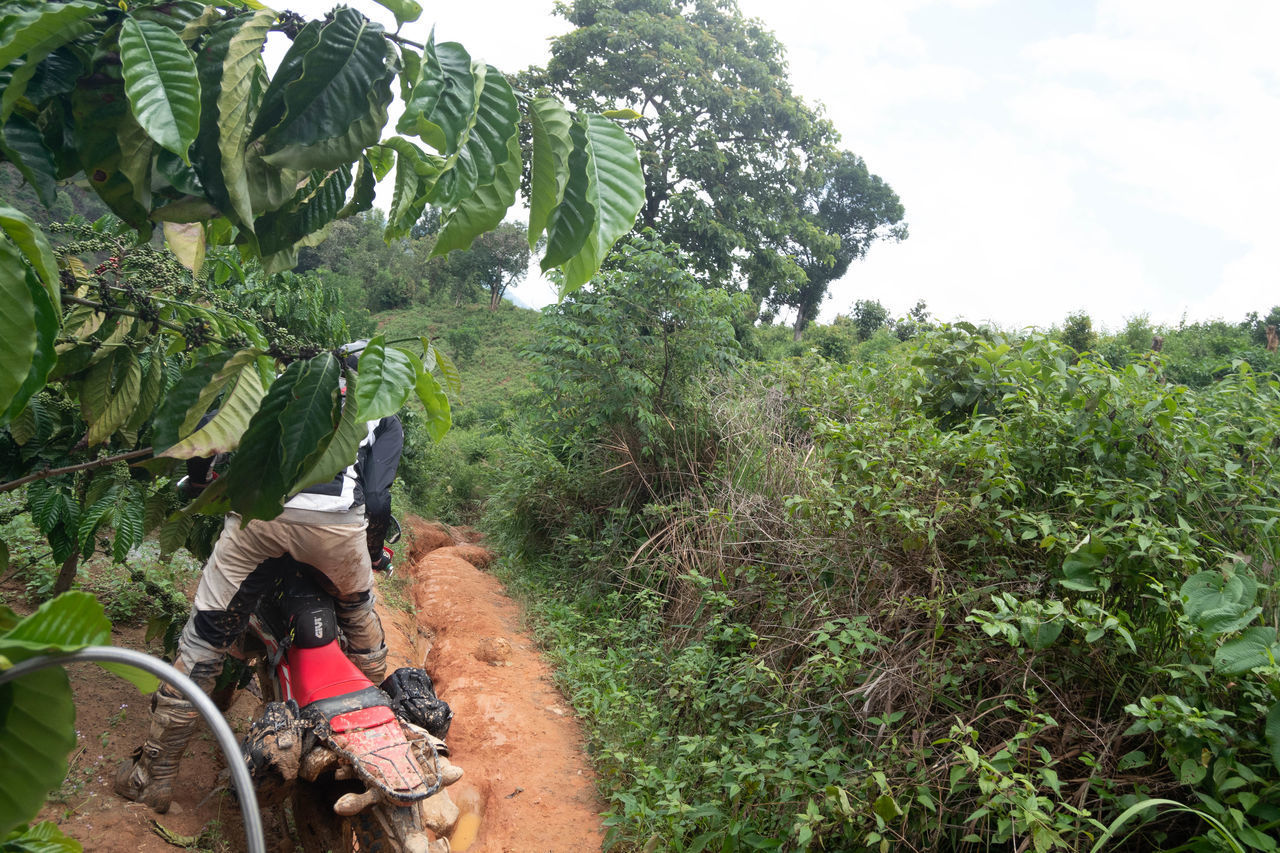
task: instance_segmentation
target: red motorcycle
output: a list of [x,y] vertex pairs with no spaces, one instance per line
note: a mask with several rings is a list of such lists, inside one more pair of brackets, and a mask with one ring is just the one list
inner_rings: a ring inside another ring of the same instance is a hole
[[324,591],[319,574],[286,556],[280,560],[276,583],[253,614],[239,657],[256,663],[265,706],[241,745],[263,809],[290,803],[294,826],[305,853],[336,851],[347,853],[448,853],[447,835],[459,813],[444,787],[461,778],[462,770],[450,763],[444,739],[452,716],[446,704],[436,698],[428,674],[419,668],[401,668],[376,687],[344,654],[332,598]]

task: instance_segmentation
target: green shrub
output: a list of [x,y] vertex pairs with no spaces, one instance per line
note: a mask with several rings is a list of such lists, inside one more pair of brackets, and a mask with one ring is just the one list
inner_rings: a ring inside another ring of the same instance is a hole
[[546,639],[559,660],[566,690],[584,715],[610,804],[609,843],[640,848],[655,838],[669,849],[910,849],[1086,849],[1132,805],[1148,817],[1124,849],[1219,849],[1220,836],[1190,811],[1154,813],[1154,797],[1193,803],[1245,846],[1269,850],[1280,819],[1280,646],[1276,493],[1280,493],[1280,382],[1242,366],[1202,389],[1167,382],[1160,357],[1115,366],[1038,334],[1017,339],[969,327],[952,327],[913,338],[908,349],[844,367],[814,357],[708,378],[685,398],[709,465],[675,453],[687,474],[644,502],[622,503],[601,476],[599,448],[528,435],[502,506],[509,530],[528,524],[555,555],[519,577],[539,594]]

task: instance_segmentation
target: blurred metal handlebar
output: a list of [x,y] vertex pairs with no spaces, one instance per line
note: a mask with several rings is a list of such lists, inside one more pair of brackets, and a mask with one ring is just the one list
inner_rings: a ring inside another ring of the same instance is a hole
[[262,822],[253,784],[234,734],[210,697],[185,675],[163,661],[135,650],[104,646],[92,646],[74,652],[30,658],[0,673],[0,685],[32,672],[69,663],[86,662],[123,664],[141,669],[174,686],[192,703],[210,726],[225,756],[240,804],[249,853],[266,853]]

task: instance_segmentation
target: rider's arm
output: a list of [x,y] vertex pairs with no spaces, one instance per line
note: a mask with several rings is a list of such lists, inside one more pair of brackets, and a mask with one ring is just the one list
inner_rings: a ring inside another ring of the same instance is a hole
[[390,488],[397,471],[403,447],[403,427],[397,416],[390,416],[381,420],[375,429],[373,442],[368,449],[368,458],[361,468],[365,475],[363,485],[366,516],[368,523],[368,544],[371,558],[376,562],[382,557],[382,548],[391,519],[391,501]]
[[[207,457],[188,458],[185,463],[187,484],[179,486],[192,496],[198,494],[218,476],[211,470],[216,456],[211,455]],[[203,415],[198,424],[197,429],[203,428],[219,411],[215,409]]]

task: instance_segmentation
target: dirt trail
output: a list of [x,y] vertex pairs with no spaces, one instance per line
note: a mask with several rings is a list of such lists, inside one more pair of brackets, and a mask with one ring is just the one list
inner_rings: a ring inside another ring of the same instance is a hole
[[453,760],[465,769],[466,777],[450,790],[456,802],[467,786],[477,793],[484,809],[479,834],[469,853],[571,853],[600,850],[602,836],[599,815],[603,808],[596,795],[594,779],[582,751],[581,733],[570,709],[552,683],[550,671],[537,654],[532,642],[519,631],[519,611],[493,576],[479,570],[493,558],[485,549],[469,544],[454,544],[443,529],[413,524],[410,557],[416,566],[413,596],[418,628],[413,662],[431,673],[439,695],[449,703],[455,715],[448,740]]
[[[481,570],[493,558],[488,552],[440,526],[413,521],[407,525],[408,557],[397,570],[409,576],[414,614],[380,607],[391,647],[390,666],[424,665],[455,714],[448,740],[453,761],[465,769],[464,779],[449,789],[455,802],[478,802],[481,816],[477,834],[467,853],[575,853],[599,850],[603,836],[593,776],[582,752],[582,737],[573,714],[550,680],[550,672],[519,627],[520,612],[495,579]],[[166,853],[181,849],[160,837],[154,822],[173,835],[200,841],[189,849],[235,853],[244,849],[242,829],[234,794],[225,788],[222,759],[208,732],[197,737],[188,751],[170,812],[162,816],[114,796],[109,785],[115,767],[145,736],[147,699],[122,680],[94,666],[81,665],[70,670],[77,706],[78,745],[70,761],[68,781],[37,818],[54,821],[88,850]],[[227,716],[238,735],[244,732],[259,703],[249,691],[243,691]],[[141,627],[112,632],[115,645],[146,649]]]

